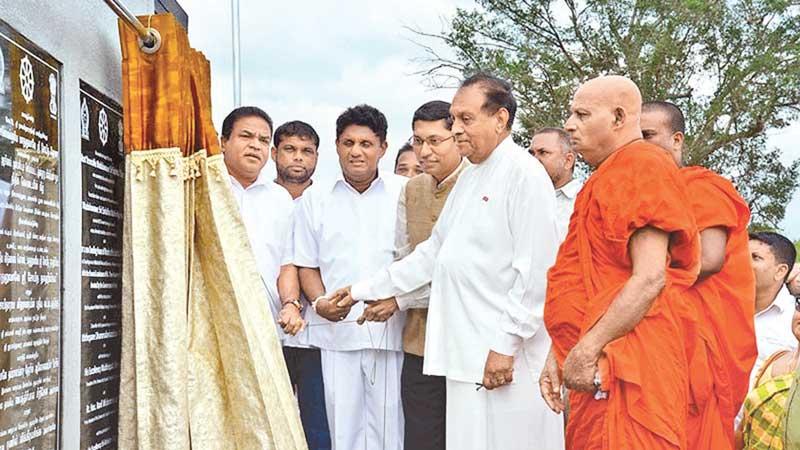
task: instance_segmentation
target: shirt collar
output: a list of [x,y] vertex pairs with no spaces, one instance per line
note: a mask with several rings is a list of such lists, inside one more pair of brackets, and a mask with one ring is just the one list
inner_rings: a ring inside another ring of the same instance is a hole
[[265,168],[261,170],[256,180],[250,185],[246,188],[234,177],[231,174],[230,177],[232,184],[245,191],[261,186],[267,187],[271,183],[265,169],[266,165]]
[[495,147],[485,160],[477,164],[478,167],[485,166],[490,166],[494,164],[494,162],[503,159],[502,154],[517,146],[514,142],[511,134],[508,136]]
[[368,192],[379,186],[384,184],[383,177],[379,170],[377,177],[373,180],[368,188],[362,193],[358,193],[346,180],[342,172],[340,171],[332,188],[331,191],[335,190],[339,185],[357,194],[363,194]]
[[785,286],[783,286],[776,296],[772,304],[760,313],[758,314],[762,314],[772,309],[776,309],[780,313],[794,309],[794,298]]
[[443,180],[437,184],[437,189],[442,189],[454,184],[457,178],[464,168],[471,164],[467,158],[462,158],[460,164]]
[[574,178],[566,184],[560,188],[556,189],[557,192],[561,191],[560,192],[567,197],[571,199],[575,198],[583,185],[578,179]]

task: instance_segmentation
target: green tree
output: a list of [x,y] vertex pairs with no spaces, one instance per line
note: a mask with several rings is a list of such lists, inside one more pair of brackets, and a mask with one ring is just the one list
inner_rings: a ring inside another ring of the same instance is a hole
[[426,69],[422,72],[433,87],[448,86],[465,74],[485,69],[511,80],[520,103],[518,139],[523,140],[536,128],[563,124],[573,91],[581,81],[602,74],[625,74],[638,84],[645,100],[669,100],[679,105],[686,115],[688,132],[686,163],[704,165],[730,177],[749,202],[755,223],[775,227],[783,219],[785,207],[799,183],[800,162],[782,165],[780,150],[766,147],[766,130],[784,128],[800,115],[800,1],[777,0],[478,0],[475,9],[460,9],[441,34],[414,30],[422,37],[443,40],[454,53],[454,58],[443,57],[423,41]]

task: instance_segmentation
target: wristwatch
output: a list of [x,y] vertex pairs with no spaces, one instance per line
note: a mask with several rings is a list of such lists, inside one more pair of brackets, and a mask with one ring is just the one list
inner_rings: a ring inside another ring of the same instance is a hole
[[302,312],[303,308],[303,307],[302,303],[298,300],[297,299],[293,299],[291,300],[282,302],[282,307],[286,306],[287,305],[293,305],[297,308],[299,312]]

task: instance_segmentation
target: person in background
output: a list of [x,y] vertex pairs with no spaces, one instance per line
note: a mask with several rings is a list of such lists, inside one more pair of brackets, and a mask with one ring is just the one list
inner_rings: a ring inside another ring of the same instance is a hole
[[534,133],[530,144],[529,151],[544,167],[553,183],[556,196],[556,206],[557,222],[560,240],[565,238],[574,206],[575,199],[582,186],[582,182],[574,177],[574,170],[576,162],[576,155],[571,146],[569,134],[561,128],[543,128]]
[[789,239],[775,232],[756,232],[749,235],[749,243],[752,265],[756,281],[755,314],[755,329],[758,352],[758,358],[751,376],[752,381],[767,358],[780,350],[796,347],[797,343],[790,326],[794,312],[794,298],[785,285],[796,259],[796,249]]
[[798,346],[800,342],[800,299],[793,299],[791,308],[792,317],[789,329],[795,339],[793,349],[785,349],[777,351],[767,358],[756,374],[752,390],[748,393],[743,406],[743,418],[736,432],[736,449],[793,449],[798,448],[784,442],[787,420],[788,401],[793,384],[797,382],[798,361],[800,357]]
[[734,420],[749,389],[749,377],[757,356],[756,340],[752,318],[754,314],[755,280],[752,270],[748,244],[749,206],[730,181],[708,169],[699,166],[683,167],[683,149],[685,129],[684,114],[675,104],[661,101],[643,103],[640,122],[643,138],[668,152],[678,167],[700,235],[701,247],[701,269],[696,282],[688,289],[686,306],[683,310],[685,320],[690,376],[690,410],[688,428],[689,449],[731,450],[734,446]]
[[[325,406],[325,401],[319,345],[314,339],[317,335],[310,332],[309,328],[302,328],[297,335],[290,334],[292,324],[299,320],[306,320],[310,310],[308,301],[301,295],[299,299],[299,306],[292,301],[284,301],[280,316],[280,323],[288,333],[282,334],[283,352],[291,383],[295,389],[302,422],[309,450],[331,450],[331,442]],[[276,165],[276,177],[274,182],[285,189],[292,197],[296,208],[303,194],[311,186],[318,159],[319,136],[312,126],[302,121],[290,121],[278,127],[275,131],[271,156]],[[294,284],[292,292],[299,292],[299,279],[296,266],[292,264],[289,271],[282,275],[278,282]]]
[[409,178],[411,178],[424,172],[417,156],[413,149],[411,144],[407,143],[401,147],[396,156],[394,170],[395,174]]

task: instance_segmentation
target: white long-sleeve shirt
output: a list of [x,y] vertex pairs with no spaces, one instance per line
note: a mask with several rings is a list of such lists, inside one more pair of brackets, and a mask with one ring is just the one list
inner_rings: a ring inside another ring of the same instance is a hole
[[565,239],[568,231],[569,222],[573,211],[576,198],[583,185],[580,180],[574,178],[563,186],[555,190],[556,200],[556,215],[559,237],[562,242]]
[[[341,177],[333,184],[315,185],[304,193],[295,211],[294,244],[294,262],[298,267],[319,268],[323,284],[328,293],[349,285],[381,268],[387,267],[394,259],[394,240],[398,197],[407,179],[393,174],[381,174],[366,191],[360,194]],[[309,309],[306,316],[308,324],[298,342],[327,350],[346,351],[367,349],[402,350],[402,335],[405,313],[397,313],[385,323],[370,322],[363,325],[355,323],[363,311],[363,303],[353,307],[347,317],[340,323],[331,322]],[[385,297],[372,297],[367,300],[381,299]]]
[[[276,324],[282,306],[277,287],[277,282],[281,266],[292,263],[292,239],[294,203],[291,197],[285,189],[273,183],[269,178],[265,169],[254,182],[245,189],[234,177],[230,176],[233,195],[237,203],[244,223],[260,274],[268,292],[270,302],[269,306]],[[286,334],[278,328],[279,337],[283,338]]]
[[[406,189],[402,189],[398,201],[395,241],[396,253],[395,257],[399,260],[411,253],[412,248],[407,228],[407,204]],[[396,301],[400,310],[403,311],[410,309],[428,308],[430,293],[430,284],[428,283],[418,288],[411,292],[402,294],[396,296]],[[439,186],[451,182],[470,164],[468,160],[464,158],[458,167],[439,184]]]
[[502,142],[485,161],[464,170],[449,197],[430,238],[417,246],[411,254],[351,288],[354,299],[386,298],[411,291],[431,281],[431,292],[428,316],[424,369],[425,374],[444,376],[457,381],[481,382],[487,354],[491,350],[506,355],[525,356],[534,371],[540,371],[551,343],[542,324],[547,271],[554,261],[559,243],[555,219],[555,196],[552,184],[545,170],[509,137]]

